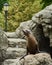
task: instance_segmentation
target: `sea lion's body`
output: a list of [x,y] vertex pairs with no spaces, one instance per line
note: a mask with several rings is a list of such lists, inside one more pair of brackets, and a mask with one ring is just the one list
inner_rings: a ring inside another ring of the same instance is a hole
[[38,43],[36,39],[33,35],[34,34],[29,33],[29,35],[27,37],[28,42],[27,45],[27,53],[33,54],[37,54],[35,53],[39,52]]
[[29,33],[31,32],[27,30],[24,31],[23,29],[23,32],[26,37],[28,42],[27,43],[26,48],[27,46],[27,51],[26,55],[25,55],[19,59],[25,58],[24,57],[29,54],[34,54],[39,53],[38,43],[36,39],[33,34]]

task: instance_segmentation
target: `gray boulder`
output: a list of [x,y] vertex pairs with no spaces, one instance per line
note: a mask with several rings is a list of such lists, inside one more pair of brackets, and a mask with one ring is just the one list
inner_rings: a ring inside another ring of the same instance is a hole
[[30,21],[22,22],[20,25],[16,30],[16,33],[19,39],[20,38],[24,38],[24,35],[22,31],[23,29],[27,29],[30,30],[32,28],[30,27],[34,25],[33,24],[32,20],[28,20]]
[[26,49],[20,48],[14,48],[8,47],[10,48],[7,48],[6,52],[6,56],[4,56],[8,59],[15,59],[24,55],[25,53],[26,55]]
[[6,53],[6,50],[8,46],[8,41],[7,37],[5,33],[1,28],[0,31],[0,65],[1,65],[1,64],[6,58],[5,59],[6,55],[5,57]]
[[50,5],[45,8],[45,9],[51,11],[52,11],[52,4]]
[[9,59],[5,60],[2,64],[3,65],[21,65],[19,63],[19,59]]
[[[50,38],[50,44],[51,42],[50,46],[52,46],[52,5],[48,6],[46,8],[35,14],[34,15],[32,18],[32,21],[36,23],[41,23],[43,26],[45,35],[48,35]],[[34,30],[35,32],[35,29]]]
[[19,39],[12,38],[8,38],[9,43],[8,44],[9,47],[13,47],[20,48],[26,48],[26,44],[28,42],[24,39],[17,38]]
[[33,55],[28,55],[25,57],[24,58],[24,59],[19,60],[19,58],[17,59],[8,59],[4,61],[2,65],[52,65],[52,61],[49,54],[45,53],[41,53]]
[[28,55],[23,59],[21,60],[20,65],[52,65],[52,61],[50,55],[46,53],[41,53],[33,55]]
[[8,39],[9,38],[17,38],[17,36],[15,32],[5,32],[5,33]]
[[2,48],[3,49],[8,47],[8,40],[6,35],[4,31],[0,29],[0,48]]

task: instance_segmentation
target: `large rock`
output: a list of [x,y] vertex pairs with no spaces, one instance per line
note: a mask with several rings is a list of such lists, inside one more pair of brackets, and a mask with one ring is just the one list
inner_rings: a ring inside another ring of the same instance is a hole
[[22,57],[25,53],[26,55],[26,49],[20,48],[12,48],[10,47],[6,49],[0,49],[0,65],[1,65],[2,62],[7,59],[15,59],[19,57]]
[[22,22],[20,25],[16,30],[16,33],[18,37],[19,38],[23,38],[24,36],[23,32],[21,31],[24,29],[28,29],[29,30],[33,25],[33,24],[32,20],[28,20],[30,21]]
[[0,48],[2,48],[3,49],[8,47],[8,40],[6,35],[5,32],[0,29]]
[[2,65],[52,65],[52,61],[49,54],[45,53],[41,53],[33,55],[28,55],[23,59],[19,60],[19,58],[17,59],[8,59],[4,61]]
[[[1,49],[0,47],[0,63],[3,62],[6,58],[6,50],[5,49]],[[0,64],[0,65],[1,65],[2,64]]]
[[8,40],[6,35],[5,32],[0,29],[0,65],[1,65],[1,62],[5,60],[6,50],[6,49],[8,46]]
[[46,10],[52,11],[52,4],[48,6],[47,5]]
[[6,36],[9,38],[17,38],[17,36],[15,32],[5,32]]
[[26,55],[26,49],[20,48],[14,48],[8,47],[10,48],[7,48],[6,52],[6,56],[4,56],[8,59],[13,59],[23,56],[25,53]]
[[22,61],[21,59],[20,65],[52,65],[52,60],[49,54],[45,53],[41,53],[33,55],[27,55]]
[[[48,6],[46,8],[35,14],[34,15],[32,18],[33,21],[37,23],[48,23],[52,23],[51,19],[52,21],[52,5]],[[51,25],[52,24],[50,24],[50,25]]]
[[47,33],[50,38],[50,42],[51,42],[50,47],[52,44],[52,39],[51,41],[52,38],[52,5],[51,5],[49,6],[48,6],[44,9],[36,14],[32,17],[32,21],[34,21],[36,23],[41,23],[43,25],[44,29],[45,36],[46,34],[47,36]]
[[5,60],[2,64],[3,65],[20,65],[19,62],[19,60],[17,59],[9,59]]
[[24,39],[17,38],[19,39],[12,38],[8,38],[9,43],[8,44],[9,47],[15,47],[22,48],[26,48],[26,44],[28,42]]

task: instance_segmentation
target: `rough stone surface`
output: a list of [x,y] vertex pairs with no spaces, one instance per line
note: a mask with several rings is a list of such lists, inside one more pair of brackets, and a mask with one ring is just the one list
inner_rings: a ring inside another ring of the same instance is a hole
[[45,8],[45,9],[51,11],[52,11],[52,4],[50,5]]
[[6,57],[9,59],[15,58],[13,59],[23,56],[25,53],[26,55],[26,49],[20,48],[14,48],[9,47],[8,49],[7,47],[6,53]]
[[1,64],[5,59],[6,51],[7,46],[8,48],[8,41],[7,37],[5,33],[1,28],[0,30],[0,65],[1,65]]
[[19,62],[19,60],[17,59],[9,59],[5,60],[2,64],[3,65],[20,65]]
[[1,49],[0,47],[0,63],[4,61],[6,58],[6,50],[5,49]]
[[20,48],[13,48],[9,47],[6,49],[0,49],[0,65],[1,65],[4,60],[9,59],[15,59],[19,57],[22,57],[25,53],[26,55],[26,49]]
[[6,36],[9,38],[17,38],[17,36],[15,32],[5,32]]
[[30,21],[22,22],[20,25],[16,30],[16,33],[18,37],[19,38],[23,38],[24,36],[23,32],[21,31],[24,29],[30,29],[32,25],[32,20],[28,20]]
[[[52,46],[52,40],[51,40],[52,39],[52,5],[48,6],[46,8],[34,15],[32,18],[32,21],[34,21],[35,23],[42,23],[43,27],[44,27],[44,31],[46,35],[48,33],[49,36],[50,37],[50,42],[51,42],[50,46]],[[49,30],[49,31],[48,30]],[[48,31],[48,32],[47,31]],[[47,33],[46,33],[47,32]]]
[[0,48],[2,48],[3,49],[8,47],[8,40],[6,35],[5,32],[0,29]]
[[9,59],[4,61],[2,65],[52,65],[52,61],[49,54],[45,53],[38,53],[40,54],[32,55],[28,55],[23,59],[19,60],[19,58],[17,59]]
[[45,53],[38,53],[40,54],[31,55],[27,55],[22,61],[21,59],[21,64],[19,65],[52,65],[52,61],[49,54]]
[[28,42],[24,39],[19,39],[21,38],[16,39],[12,38],[8,38],[9,43],[8,46],[11,47],[15,47],[22,48],[26,48],[26,44]]

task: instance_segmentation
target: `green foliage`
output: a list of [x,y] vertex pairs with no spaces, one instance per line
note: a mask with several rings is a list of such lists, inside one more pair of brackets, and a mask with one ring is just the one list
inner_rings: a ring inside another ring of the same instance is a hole
[[[41,0],[38,1],[38,0],[37,1],[33,0],[27,0],[29,1],[25,0],[14,0],[16,1],[12,0],[9,0],[10,8],[9,6],[8,19],[8,27],[12,26],[11,27],[11,28],[7,29],[10,30],[11,29],[12,31],[16,29],[19,25],[20,23],[24,21],[29,20],[32,18],[33,14],[41,10],[40,3]],[[38,4],[39,4],[39,5],[38,6]],[[36,8],[36,6],[37,6],[37,7]]]
[[42,0],[41,4],[43,4],[42,9],[51,4],[52,4],[52,0]]
[[[9,7],[7,21],[7,25],[8,23],[7,27],[8,31],[12,31],[16,30],[16,29],[19,25],[21,22],[29,20],[32,18],[33,14],[37,13],[39,11],[44,7],[48,5],[48,2],[51,2],[52,2],[52,0],[46,0],[48,1],[45,0],[0,0],[0,5],[2,4],[2,6],[1,5],[0,7],[0,12],[1,10],[0,17],[0,22],[1,20],[0,25],[4,30],[4,19],[5,21],[4,15],[5,15],[2,7],[3,7],[3,4],[6,2],[8,2],[10,6]],[[49,4],[50,4],[51,3],[49,3]]]
[[4,28],[4,24],[3,26],[4,22],[4,18],[2,14],[0,12],[0,27]]

